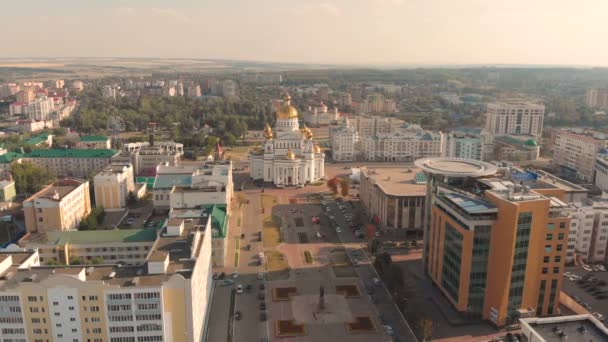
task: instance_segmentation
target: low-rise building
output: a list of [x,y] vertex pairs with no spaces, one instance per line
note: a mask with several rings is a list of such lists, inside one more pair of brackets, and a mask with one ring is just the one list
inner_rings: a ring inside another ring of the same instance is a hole
[[581,202],[572,204],[576,207],[576,212],[571,215],[572,219],[570,232],[568,240],[568,246],[567,261],[572,262],[578,259],[588,263],[602,262],[606,262],[608,243],[608,198],[602,198],[600,199],[585,199]]
[[332,159],[335,161],[352,161],[356,160],[358,153],[357,145],[359,140],[358,133],[354,127],[344,126],[340,126],[330,129],[330,144],[332,152]]
[[483,140],[481,136],[481,130],[473,128],[460,128],[453,131],[447,135],[447,146],[446,153],[449,157],[470,159],[479,160],[483,160],[483,151],[484,147]]
[[514,161],[532,161],[538,159],[540,153],[540,149],[536,141],[533,136],[519,135],[506,135],[504,136],[498,136],[494,137],[493,144],[494,152],[492,157],[497,160]]
[[77,177],[86,177],[92,173],[96,173],[102,170],[110,164],[114,156],[118,155],[118,151],[110,149],[37,149],[23,155],[22,160],[29,162],[39,167],[52,171],[58,176]]
[[111,141],[109,137],[105,136],[97,136],[91,135],[93,136],[81,136],[76,146],[77,148],[86,149],[111,149]]
[[566,340],[572,342],[608,341],[608,329],[596,318],[590,314],[574,315],[552,317],[540,318],[535,317],[519,319],[521,330],[525,342],[553,342]]
[[52,128],[56,125],[52,120],[42,121],[37,121],[29,119],[24,120],[17,120],[17,126],[20,131],[28,133],[33,133],[41,131],[48,128]]
[[423,130],[419,125],[405,125],[394,132],[381,134],[374,136],[360,136],[363,155],[365,160],[370,161],[412,161],[419,158],[428,157],[436,157],[445,155],[445,148],[444,135],[440,132],[435,132]]
[[303,112],[303,119],[306,124],[313,126],[323,126],[328,125],[333,122],[339,120],[340,114],[337,108],[329,109],[322,101],[319,106],[309,107],[307,111]]
[[425,211],[426,183],[426,176],[418,169],[411,169],[400,167],[362,167],[360,173],[360,199],[369,217],[383,228],[404,230],[409,238],[418,238],[422,236]]
[[21,163],[23,154],[14,152],[8,152],[0,155],[0,179],[8,179],[11,175],[11,165],[14,163]]
[[135,188],[133,168],[130,163],[112,163],[94,177],[94,183],[95,203],[97,207],[102,207],[107,210],[121,209],[126,207],[129,193],[133,193],[135,197]]
[[565,172],[575,178],[585,182],[593,182],[595,174],[595,165],[600,152],[605,152],[608,147],[608,133],[592,129],[578,128],[557,130],[555,137],[553,163],[558,166]]
[[32,147],[45,147],[49,148],[53,146],[53,135],[46,133],[41,133],[41,134],[33,136],[25,140],[25,144]]
[[81,220],[91,212],[91,207],[89,193],[89,181],[74,179],[63,179],[47,186],[35,194],[23,201],[24,214],[25,218],[25,225],[28,232],[42,232],[58,230],[68,230],[77,228]]

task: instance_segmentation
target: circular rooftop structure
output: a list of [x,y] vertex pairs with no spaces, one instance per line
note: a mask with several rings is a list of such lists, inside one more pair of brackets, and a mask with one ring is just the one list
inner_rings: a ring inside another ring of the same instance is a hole
[[421,169],[425,172],[433,174],[438,174],[453,177],[480,177],[495,174],[497,170],[496,166],[486,162],[470,159],[439,157],[432,158],[423,158],[415,161],[415,166]]

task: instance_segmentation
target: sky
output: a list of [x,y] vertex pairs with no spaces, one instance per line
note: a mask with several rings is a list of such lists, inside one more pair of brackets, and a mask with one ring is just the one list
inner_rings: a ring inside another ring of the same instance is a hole
[[608,8],[608,0],[287,0],[10,0],[0,0],[0,58],[25,57],[144,57],[226,59],[276,62],[379,65],[435,64],[485,64],[608,65],[608,26],[605,19]]

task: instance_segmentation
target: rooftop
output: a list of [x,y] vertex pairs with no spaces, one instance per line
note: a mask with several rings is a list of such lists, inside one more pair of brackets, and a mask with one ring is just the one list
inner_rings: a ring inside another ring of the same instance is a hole
[[13,160],[18,159],[23,157],[23,154],[14,152],[8,152],[0,156],[0,164],[8,164],[12,162]]
[[52,244],[62,246],[66,244],[92,244],[115,243],[123,242],[126,243],[134,243],[151,242],[155,241],[157,237],[157,231],[153,228],[145,229],[121,229],[107,230],[85,231],[51,231],[44,233],[31,233],[25,236],[22,241],[25,243],[29,243]]
[[109,138],[106,136],[91,135],[89,136],[82,136],[80,137],[80,141],[85,142],[100,142],[107,141]]
[[361,168],[362,175],[370,179],[370,182],[379,187],[386,195],[399,196],[426,196],[426,177],[422,174],[420,169],[410,169],[402,167],[381,167],[367,168]]
[[161,174],[156,176],[153,187],[155,189],[170,189],[175,186],[182,187],[186,186],[190,186],[192,182],[192,174]]
[[572,342],[591,342],[608,341],[608,330],[595,318],[591,315],[573,315],[569,316],[564,316],[541,318],[532,318],[520,319],[523,331],[529,330],[533,337],[531,340],[542,342],[561,342],[565,340]]
[[110,158],[114,156],[119,153],[117,150],[109,149],[37,149],[23,155],[24,158]]
[[29,197],[25,201],[31,201],[42,198],[50,199],[59,201],[74,190],[76,189],[86,181],[73,178],[61,180],[47,186],[41,190]]
[[491,175],[497,173],[497,168],[493,165],[489,163],[476,160],[457,158],[436,157],[432,158],[423,158],[415,161],[415,165],[426,173],[435,174],[439,174],[452,177],[479,177]]
[[45,142],[48,140],[49,134],[45,133],[35,136],[31,137],[24,142],[28,145],[32,145],[34,146]]

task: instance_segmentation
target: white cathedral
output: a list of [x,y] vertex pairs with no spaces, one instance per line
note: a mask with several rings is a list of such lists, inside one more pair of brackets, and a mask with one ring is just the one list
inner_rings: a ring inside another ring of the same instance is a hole
[[250,175],[252,179],[273,183],[278,187],[301,186],[320,180],[324,178],[324,155],[318,145],[314,144],[312,131],[305,126],[300,129],[298,121],[298,111],[290,102],[290,96],[286,95],[283,103],[278,109],[275,131],[268,124],[263,132],[266,140],[262,146],[253,149],[250,156]]

